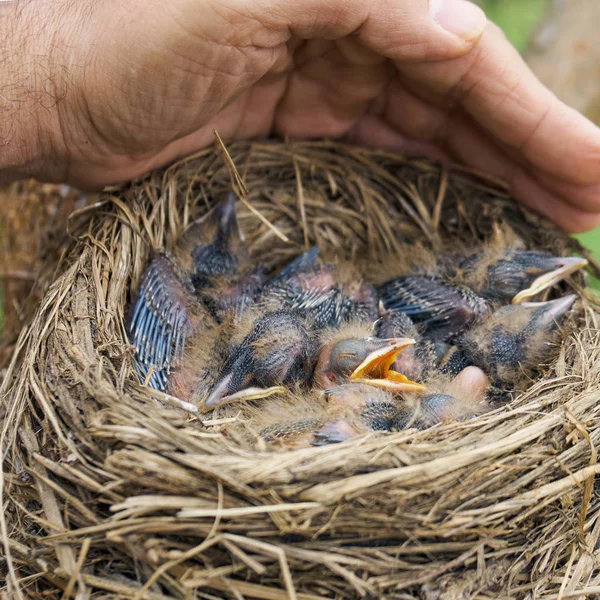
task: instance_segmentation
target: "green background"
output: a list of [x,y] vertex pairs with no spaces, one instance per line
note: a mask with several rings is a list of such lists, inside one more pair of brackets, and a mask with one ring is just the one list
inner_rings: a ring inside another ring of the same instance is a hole
[[502,28],[512,43],[521,51],[525,49],[532,30],[543,14],[548,0],[476,0],[478,4],[484,8],[489,19],[494,22]]

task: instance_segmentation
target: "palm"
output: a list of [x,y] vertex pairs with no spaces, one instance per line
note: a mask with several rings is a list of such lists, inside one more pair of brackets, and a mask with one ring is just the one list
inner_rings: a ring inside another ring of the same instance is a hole
[[[148,49],[147,44],[131,47],[131,34],[113,43],[102,56],[97,78],[86,82],[85,101],[95,123],[86,145],[64,142],[71,149],[69,178],[77,184],[96,185],[130,178],[212,143],[214,128],[224,139],[262,137],[272,134],[302,137],[330,136],[368,145],[429,153],[439,157],[450,157],[508,181],[519,198],[569,229],[588,229],[595,215],[599,182],[597,131],[581,117],[557,101],[529,72],[520,58],[491,25],[473,51],[452,59],[433,42],[418,40],[419,30],[404,32],[401,42],[387,39],[389,26],[356,6],[346,19],[337,14],[351,4],[345,0],[319,27],[299,8],[293,19],[304,20],[290,36],[290,27],[278,24],[278,14],[251,13],[245,2],[227,0],[199,14],[197,2],[166,3],[170,19],[157,26],[175,28],[162,36],[163,47]],[[107,104],[105,91],[117,80],[119,93]],[[562,145],[554,143],[558,122],[562,128]],[[125,65],[120,58],[128,51],[130,58]],[[290,3],[282,2],[286,10],[293,11]],[[135,14],[130,26],[138,27]]]
[[[349,136],[360,142],[375,142],[378,127],[372,123],[376,115],[383,117],[377,105],[386,106],[386,98],[394,95],[388,88],[394,74],[391,63],[357,46],[354,59],[344,55],[336,42],[323,42],[319,40],[287,45],[279,49],[276,61],[258,60],[252,67],[256,74],[252,82],[228,81],[231,88],[237,91],[246,84],[246,88],[232,98],[206,122],[207,106],[212,104],[211,99],[202,98],[202,86],[198,84],[199,97],[190,97],[182,107],[179,98],[186,95],[183,84],[177,82],[178,77],[184,78],[185,73],[178,74],[176,65],[170,65],[173,79],[168,88],[153,90],[154,107],[144,107],[138,117],[124,116],[113,124],[108,122],[103,129],[107,141],[123,153],[109,155],[106,165],[99,164],[98,178],[130,178],[148,169],[208,145],[213,140],[213,130],[217,130],[224,139],[262,137],[273,134],[298,137]],[[157,111],[156,121],[160,128],[144,126],[145,113]],[[176,111],[166,110],[173,102],[179,103]],[[227,79],[225,73],[215,74],[215,79]],[[98,102],[97,109],[100,114],[107,108]],[[377,119],[380,128],[384,120]],[[123,102],[123,108],[132,105]],[[89,168],[85,174],[89,181]],[[393,88],[399,87],[395,80]],[[293,63],[293,69],[286,68]]]

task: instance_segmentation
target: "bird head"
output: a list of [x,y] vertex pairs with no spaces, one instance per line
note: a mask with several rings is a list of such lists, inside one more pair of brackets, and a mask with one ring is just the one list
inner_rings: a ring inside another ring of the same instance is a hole
[[528,287],[518,292],[512,299],[512,304],[519,304],[536,297],[542,292],[557,284],[568,276],[573,274],[586,266],[589,262],[585,259],[580,257],[566,257],[544,256],[543,253],[537,253],[531,252],[529,261],[523,266],[523,270],[529,278],[533,278]]
[[518,249],[491,249],[487,251],[479,252],[468,257],[461,262],[461,267],[469,283],[475,284],[475,289],[481,289],[488,297],[498,300],[511,300],[515,305],[531,299],[587,265],[588,261],[580,257],[566,257],[554,256],[547,252]]
[[563,318],[567,312],[571,309],[577,298],[576,294],[571,294],[554,300],[543,302],[530,302],[517,305],[515,308],[519,306],[528,313],[528,319],[523,329],[526,335],[530,337],[539,334],[550,334],[556,330],[560,325]]
[[492,313],[487,323],[483,323],[479,330],[480,335],[490,338],[489,333],[500,329],[508,334],[528,338],[535,334],[548,335],[558,328],[565,314],[570,310],[577,298],[573,293],[554,300],[542,302],[528,302],[503,306]]
[[460,345],[471,363],[481,367],[499,385],[504,388],[519,388],[549,358],[556,332],[564,316],[573,305],[577,297],[573,294],[550,301],[504,306],[493,313],[488,320],[466,334]]
[[414,344],[416,340],[409,338],[378,339],[373,337],[343,339],[331,342],[321,348],[315,370],[315,383],[322,388],[328,388],[336,384],[349,381],[356,383],[362,383],[395,392],[424,390],[424,386],[414,382],[391,368],[399,353],[405,348]]
[[293,312],[279,311],[260,316],[256,319],[250,332],[237,347],[233,348],[216,384],[205,402],[205,408],[209,410],[228,402],[243,400],[254,400],[267,397],[284,391],[283,384],[305,381],[312,375],[313,342],[303,322]]
[[205,287],[211,277],[233,273],[237,268],[240,262],[247,260],[247,250],[244,244],[238,225],[235,209],[235,194],[231,191],[206,214],[191,224],[184,233],[177,244],[176,253],[178,262],[189,275],[196,288]]

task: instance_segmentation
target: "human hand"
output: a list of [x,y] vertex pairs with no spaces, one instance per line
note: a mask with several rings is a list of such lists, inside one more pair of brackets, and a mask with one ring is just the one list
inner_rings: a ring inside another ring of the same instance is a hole
[[506,180],[517,198],[570,232],[590,229],[600,222],[600,129],[563,104],[539,83],[501,33],[478,8],[464,0],[224,0],[128,0],[100,1],[39,0],[0,6],[0,30],[8,42],[0,53],[0,72],[9,78],[0,98],[0,139],[4,140],[4,159],[0,158],[5,177],[29,174],[86,188],[126,180],[212,143],[214,128],[226,139],[287,135],[295,137],[331,136],[362,144],[456,160]]

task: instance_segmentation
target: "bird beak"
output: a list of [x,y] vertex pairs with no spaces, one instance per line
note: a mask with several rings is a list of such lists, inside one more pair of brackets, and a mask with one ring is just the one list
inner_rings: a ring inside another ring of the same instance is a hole
[[402,374],[390,369],[400,351],[409,346],[415,344],[415,340],[410,338],[394,338],[396,339],[379,340],[375,343],[376,347],[350,375],[351,382],[367,384],[394,392],[423,391],[425,387],[410,380]]
[[218,383],[204,403],[204,411],[207,412],[219,406],[230,403],[240,401],[251,401],[266,398],[273,395],[285,393],[285,389],[281,386],[274,386],[269,388],[249,387],[232,393],[228,393],[232,378],[232,374],[229,374]]
[[262,399],[269,397],[273,395],[282,394],[285,392],[285,388],[281,386],[275,386],[267,388],[250,387],[232,394],[224,396],[211,402],[211,397],[205,402],[205,407],[211,411],[214,407],[238,401],[250,401]]
[[558,283],[570,275],[585,267],[589,262],[585,259],[580,257],[557,257],[549,260],[558,267],[542,275],[535,279],[529,288],[523,290],[516,294],[512,300],[512,304],[520,304],[536,296],[536,295]]
[[577,298],[576,294],[572,294],[551,301],[535,303],[523,303],[524,306],[544,308],[543,314],[536,322],[538,326],[549,325],[553,323],[559,323],[564,315],[571,309]]
[[316,446],[321,446],[333,443],[340,443],[352,438],[360,433],[349,423],[342,419],[341,419],[328,422],[322,427],[314,432],[311,445]]
[[235,203],[236,197],[234,192],[230,191],[225,198],[220,201],[214,208],[214,218],[218,221],[220,229],[226,236],[230,236],[237,227],[237,217],[235,209]]

